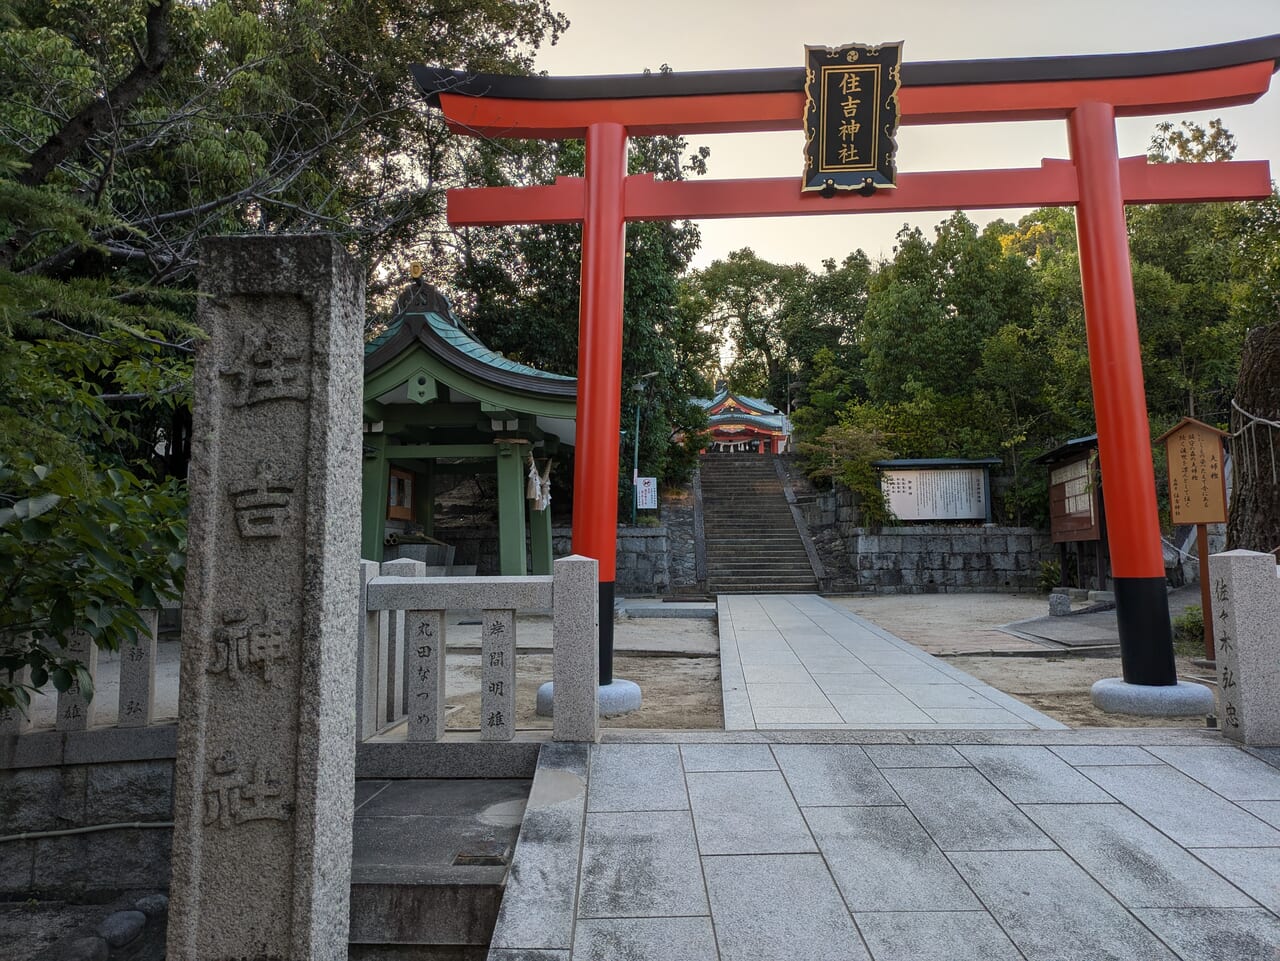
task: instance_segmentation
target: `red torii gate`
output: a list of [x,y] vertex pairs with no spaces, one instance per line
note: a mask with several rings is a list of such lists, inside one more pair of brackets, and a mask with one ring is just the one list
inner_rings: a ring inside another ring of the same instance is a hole
[[414,66],[415,79],[455,132],[471,136],[586,140],[586,174],[542,186],[450,190],[448,219],[454,226],[583,222],[573,548],[600,561],[601,684],[612,682],[612,609],[615,572],[625,223],[629,221],[1074,205],[1076,210],[1087,335],[1125,682],[1148,685],[1176,684],[1175,668],[1124,209],[1125,204],[1265,199],[1272,192],[1267,161],[1148,165],[1144,157],[1119,158],[1114,119],[1253,103],[1267,90],[1280,57],[1280,35],[1228,44],[1156,53],[1026,59],[908,63],[901,65],[900,124],[935,124],[1057,119],[1067,121],[1071,160],[1044,160],[1039,168],[900,174],[897,189],[828,197],[802,192],[800,178],[667,182],[648,174],[626,176],[627,136],[685,135],[801,129],[804,110],[804,68],[568,78],[485,75]]

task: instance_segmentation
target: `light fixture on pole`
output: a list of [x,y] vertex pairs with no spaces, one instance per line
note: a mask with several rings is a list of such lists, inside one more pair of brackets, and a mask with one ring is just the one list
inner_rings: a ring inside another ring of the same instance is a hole
[[640,376],[633,384],[633,388],[637,393],[635,405],[635,431],[633,439],[633,492],[631,510],[631,525],[635,526],[637,520],[638,484],[638,460],[640,441],[640,403],[648,381],[658,375],[658,371],[651,371]]

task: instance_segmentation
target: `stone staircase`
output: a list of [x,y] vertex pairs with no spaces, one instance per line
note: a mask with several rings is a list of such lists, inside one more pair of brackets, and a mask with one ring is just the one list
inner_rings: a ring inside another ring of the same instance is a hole
[[808,593],[819,589],[812,568],[785,497],[772,455],[711,453],[700,458],[704,529],[706,540],[708,588],[712,593]]
[[[529,777],[517,778],[358,778],[356,785],[348,961],[481,961],[486,957],[505,888],[509,865],[531,784]],[[394,760],[404,769],[422,765],[429,752],[412,750],[420,746],[401,742],[388,745],[402,750]]]

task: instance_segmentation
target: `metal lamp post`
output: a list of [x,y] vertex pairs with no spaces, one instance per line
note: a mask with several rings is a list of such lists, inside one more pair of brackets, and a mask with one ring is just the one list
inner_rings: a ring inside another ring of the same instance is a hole
[[631,526],[635,526],[637,521],[638,483],[638,464],[640,433],[640,402],[648,381],[658,375],[658,371],[651,371],[640,376],[634,383],[633,388],[637,393],[635,409],[635,431],[633,439],[633,486],[631,510]]

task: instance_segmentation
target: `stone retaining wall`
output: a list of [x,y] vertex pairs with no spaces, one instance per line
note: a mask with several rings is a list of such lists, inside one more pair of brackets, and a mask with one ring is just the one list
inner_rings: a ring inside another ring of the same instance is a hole
[[173,759],[149,759],[0,770],[0,822],[6,835],[50,832],[103,825],[126,825],[90,832],[0,841],[0,899],[14,896],[79,899],[166,888],[170,880],[171,827],[137,828],[134,823],[171,822],[172,810]]
[[[619,595],[650,595],[666,593],[672,586],[672,564],[671,535],[666,524],[655,527],[618,527],[617,571],[616,590]],[[437,537],[456,547],[454,563],[461,565],[475,564],[477,575],[495,575],[499,573],[497,528],[475,528],[468,532],[452,530],[437,533]],[[570,527],[554,527],[553,532],[553,557],[564,557],[572,553]],[[692,572],[693,560],[692,535],[689,534],[688,567]]]
[[853,492],[839,483],[833,488],[800,499],[799,505],[820,549],[830,551],[837,540],[854,569],[854,588],[891,593],[1010,591],[1038,591],[1042,563],[1058,558],[1047,532],[1025,527],[939,524],[886,527],[877,531],[861,526]]
[[[619,527],[617,532],[616,579],[616,593],[620,596],[654,595],[666,593],[671,587],[670,563],[671,553],[667,526],[653,527]],[[553,528],[553,556],[560,557],[572,554],[571,530],[567,528]]]
[[670,589],[677,592],[705,590],[705,583],[700,584],[697,576],[695,534],[695,501],[691,483],[675,489],[664,490],[661,505],[663,521],[668,532]]
[[1048,534],[1028,528],[922,525],[906,527],[885,527],[876,532],[859,528],[845,540],[857,568],[858,586],[888,593],[991,591],[1037,591],[1043,562],[1056,557]]

